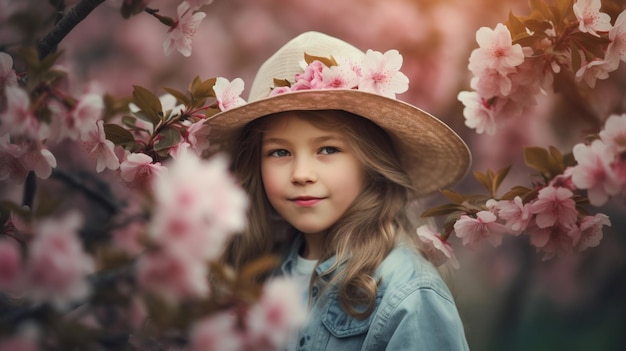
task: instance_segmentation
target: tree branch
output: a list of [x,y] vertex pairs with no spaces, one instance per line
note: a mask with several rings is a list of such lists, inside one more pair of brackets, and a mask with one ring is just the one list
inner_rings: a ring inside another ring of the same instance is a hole
[[37,48],[40,58],[42,58],[55,51],[58,45],[70,31],[97,7],[106,0],[82,0],[72,8],[50,31],[45,37],[38,41]]

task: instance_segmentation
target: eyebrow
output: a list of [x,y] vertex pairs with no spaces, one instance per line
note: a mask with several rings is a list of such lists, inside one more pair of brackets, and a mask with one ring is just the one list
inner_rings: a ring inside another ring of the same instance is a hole
[[[312,142],[317,143],[321,143],[331,141],[337,141],[344,142],[345,138],[335,135],[325,135],[312,139]],[[276,143],[278,144],[287,143],[286,139],[275,137],[271,138],[263,138],[262,142],[263,144],[268,143]]]

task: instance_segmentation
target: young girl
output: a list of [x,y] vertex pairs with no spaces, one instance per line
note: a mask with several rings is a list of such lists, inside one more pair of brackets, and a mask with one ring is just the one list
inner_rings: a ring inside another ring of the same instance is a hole
[[316,32],[307,32],[290,41],[262,65],[251,88],[249,103],[218,114],[211,121],[214,146],[231,152],[233,171],[252,199],[247,230],[233,241],[225,259],[237,267],[267,255],[283,257],[279,273],[289,275],[301,283],[309,314],[306,325],[301,329],[289,350],[468,350],[463,327],[450,292],[431,263],[420,253],[414,230],[410,225],[406,210],[417,198],[457,182],[469,168],[470,155],[464,142],[441,121],[413,106],[396,99],[395,94],[406,90],[407,78],[400,72],[401,58],[396,51],[364,53],[341,40]]

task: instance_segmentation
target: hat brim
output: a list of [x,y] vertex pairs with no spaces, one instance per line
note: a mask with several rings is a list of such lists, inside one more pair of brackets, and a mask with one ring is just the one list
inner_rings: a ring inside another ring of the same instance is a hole
[[258,100],[214,115],[208,121],[213,133],[242,127],[249,122],[261,117],[280,112],[303,110],[343,110],[367,118],[381,127],[390,135],[398,155],[413,183],[416,197],[420,197],[448,187],[456,183],[468,172],[471,162],[471,155],[467,146],[453,130],[441,121],[423,110],[402,101],[385,97],[381,95],[350,89],[331,89],[327,90],[305,90],[285,93]]

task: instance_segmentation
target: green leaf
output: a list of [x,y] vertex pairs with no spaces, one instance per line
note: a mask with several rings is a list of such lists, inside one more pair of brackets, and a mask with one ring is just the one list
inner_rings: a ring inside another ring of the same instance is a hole
[[211,97],[216,97],[216,95],[213,88],[216,82],[216,78],[211,78],[204,81],[199,81],[191,87],[190,92],[194,100],[202,100]]
[[304,54],[305,60],[306,63],[309,64],[317,60],[321,62],[328,67],[336,66],[337,64],[336,60],[332,56],[328,58],[329,57],[325,57],[310,55],[305,52]]
[[491,191],[492,195],[496,194],[499,187],[507,175],[511,168],[511,166],[508,166],[496,172],[492,181],[492,187]]
[[549,178],[552,173],[552,165],[550,161],[551,157],[547,150],[543,148],[539,147],[526,147],[524,150],[524,160],[527,166],[541,173],[544,177]]
[[534,19],[528,19],[524,21],[525,26],[533,32],[536,33],[543,33],[547,30],[552,28],[552,26],[550,22],[545,21],[541,21]]
[[441,190],[441,192],[451,203],[456,204],[461,204],[467,199],[463,195],[457,192],[450,190],[443,189],[445,190]]
[[508,28],[511,33],[512,37],[516,37],[518,35],[522,33],[527,34],[525,28],[525,27],[518,17],[514,16],[512,12],[510,11],[509,10],[508,20],[505,24]]
[[136,142],[132,134],[126,129],[116,124],[104,124],[104,131],[107,139],[114,143],[116,145],[124,145],[133,144]]
[[173,146],[177,145],[181,140],[182,138],[180,134],[176,129],[171,127],[167,127],[162,130],[159,134],[158,141],[154,145],[154,150],[157,151],[166,150]]
[[492,172],[488,170],[487,174],[482,173],[478,171],[475,171],[474,174],[475,179],[481,184],[489,191],[491,191],[492,185],[492,181],[490,176],[488,174]]
[[532,191],[532,189],[521,186],[516,186],[499,198],[502,200],[513,200],[516,196],[520,196],[522,199],[528,194]]
[[163,109],[160,101],[158,97],[148,90],[140,86],[134,86],[133,95],[133,101],[145,115],[145,116],[149,122],[156,126],[160,123],[162,116],[162,111]]
[[428,209],[424,211],[421,215],[421,217],[425,217],[438,216],[448,215],[457,212],[463,212],[465,209],[465,207],[457,204],[445,204]]
[[543,17],[544,18],[550,20],[555,20],[552,16],[552,12],[544,0],[530,0],[531,9],[532,8],[539,12]]
[[186,106],[192,105],[188,97],[183,93],[175,89],[168,88],[164,88],[165,92],[166,91],[177,99],[178,103],[183,104]]
[[291,85],[291,83],[286,79],[277,79],[275,78],[273,79],[274,87],[290,87]]

